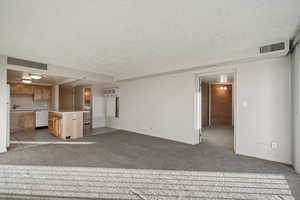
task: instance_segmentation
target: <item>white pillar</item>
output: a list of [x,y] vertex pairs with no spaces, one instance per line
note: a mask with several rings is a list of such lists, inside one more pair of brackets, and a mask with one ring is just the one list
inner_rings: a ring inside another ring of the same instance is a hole
[[0,152],[6,152],[7,150],[7,133],[8,135],[7,126],[8,121],[7,116],[7,98],[8,100],[7,93],[7,72],[6,67],[3,66],[3,63],[0,62]]
[[52,107],[51,109],[55,110],[59,110],[59,85],[54,85],[52,88]]

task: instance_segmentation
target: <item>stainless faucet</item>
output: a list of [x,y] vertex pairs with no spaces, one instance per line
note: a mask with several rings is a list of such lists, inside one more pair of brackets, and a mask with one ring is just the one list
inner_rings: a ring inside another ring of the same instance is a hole
[[20,108],[20,105],[14,104],[13,103],[13,108],[14,110],[18,108],[19,106]]

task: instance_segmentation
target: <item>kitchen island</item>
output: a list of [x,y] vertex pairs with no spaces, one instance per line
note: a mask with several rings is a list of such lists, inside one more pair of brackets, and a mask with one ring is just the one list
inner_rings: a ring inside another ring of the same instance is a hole
[[64,140],[71,139],[79,138],[83,137],[83,113],[86,111],[74,111],[64,110],[61,110],[57,111],[49,111],[48,118],[48,126],[49,132],[53,134],[55,136],[60,138]]

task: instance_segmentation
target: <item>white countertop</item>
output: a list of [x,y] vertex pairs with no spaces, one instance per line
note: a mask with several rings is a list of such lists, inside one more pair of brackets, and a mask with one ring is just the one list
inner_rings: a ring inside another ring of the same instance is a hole
[[85,112],[89,112],[91,111],[77,110],[49,110],[49,112],[64,113],[76,113],[83,112],[81,113]]
[[25,107],[27,108],[22,108],[12,109],[9,111],[14,112],[29,112],[44,111],[48,111],[48,108],[33,108]]

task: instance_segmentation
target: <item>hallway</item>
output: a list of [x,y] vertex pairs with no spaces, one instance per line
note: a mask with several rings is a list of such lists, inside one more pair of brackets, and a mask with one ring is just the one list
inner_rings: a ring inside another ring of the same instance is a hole
[[218,126],[214,127],[204,128],[202,134],[203,132],[203,138],[202,142],[207,144],[213,147],[214,148],[222,149],[229,152],[234,152],[234,128],[231,126]]

